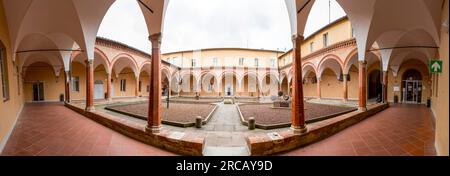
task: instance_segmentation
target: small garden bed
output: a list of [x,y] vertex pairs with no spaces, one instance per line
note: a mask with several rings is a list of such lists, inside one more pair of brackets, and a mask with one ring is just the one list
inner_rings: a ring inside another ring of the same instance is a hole
[[[291,127],[292,116],[292,112],[291,108],[273,108],[271,104],[264,103],[266,104],[247,104],[239,105],[238,108],[241,117],[241,121],[244,125],[248,125],[248,120],[251,116],[255,118],[256,126],[257,128],[266,129],[270,129],[287,127]],[[331,118],[347,113],[351,112],[356,110],[356,108],[343,106],[338,106],[309,103],[305,102],[305,119],[306,123],[311,123]]]
[[[162,111],[161,115],[162,123],[175,126],[186,127],[194,126],[196,117],[201,115],[202,119],[202,124],[206,124],[209,120],[217,105],[213,104],[205,103],[188,103],[170,102],[168,110],[167,108],[167,104],[164,102],[161,107]],[[147,120],[148,112],[148,102],[142,102],[140,103],[123,104],[117,105],[113,105],[105,107],[105,109],[126,115],[145,120]]]

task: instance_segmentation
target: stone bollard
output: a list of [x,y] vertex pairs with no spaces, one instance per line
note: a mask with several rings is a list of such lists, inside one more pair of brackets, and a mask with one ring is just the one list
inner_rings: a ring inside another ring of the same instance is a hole
[[248,129],[250,130],[254,130],[255,128],[255,121],[254,117],[250,117],[248,121]]
[[196,119],[196,123],[195,124],[196,128],[201,128],[202,126],[202,120],[201,116],[197,116]]

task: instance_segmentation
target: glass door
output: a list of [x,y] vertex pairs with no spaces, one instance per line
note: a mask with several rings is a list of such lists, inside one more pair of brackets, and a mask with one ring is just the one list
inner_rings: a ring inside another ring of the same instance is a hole
[[33,101],[44,101],[44,87],[43,82],[37,82],[33,83]]
[[421,103],[422,86],[422,82],[419,80],[404,80],[403,97],[403,102],[408,103]]

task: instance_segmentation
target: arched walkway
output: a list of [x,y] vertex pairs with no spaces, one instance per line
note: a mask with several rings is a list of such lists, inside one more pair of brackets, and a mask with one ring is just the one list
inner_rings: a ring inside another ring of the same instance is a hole
[[434,146],[434,127],[431,110],[422,105],[407,105],[397,104],[379,113],[332,136],[313,144],[281,154],[282,155],[294,155],[299,156],[303,155],[314,156],[327,156],[331,155],[352,156],[410,156],[437,155]]
[[111,156],[136,155],[176,155],[172,153],[137,141],[93,121],[67,108],[63,104],[55,103],[43,103],[41,104],[26,104],[18,120],[21,125],[16,127],[13,132],[1,155],[30,156]]

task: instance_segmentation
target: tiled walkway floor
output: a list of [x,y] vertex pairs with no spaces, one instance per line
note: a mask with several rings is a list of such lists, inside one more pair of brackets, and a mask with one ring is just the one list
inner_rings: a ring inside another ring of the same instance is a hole
[[[43,104],[26,104],[24,109],[2,154],[3,155],[126,155],[174,155],[173,153],[139,142],[118,133],[72,111],[58,103],[47,103]],[[365,156],[370,155],[382,156],[387,155],[436,155],[434,148],[434,127],[430,110],[422,105],[395,105],[373,116],[330,137],[311,145],[281,154],[282,155],[344,155],[348,156],[357,155]]]
[[436,155],[434,147],[434,127],[432,119],[432,115],[429,109],[422,105],[394,105],[389,108],[363,121],[319,142],[288,152],[280,155],[311,155],[315,156],[322,155],[366,156],[400,156],[411,155],[415,156],[432,155]]
[[26,104],[11,136],[3,151],[2,155],[43,155],[48,156],[61,155],[65,156],[76,155],[91,155],[95,156],[112,155],[174,155],[173,153],[136,141],[99,124],[69,109],[58,103],[46,103],[44,104]]

